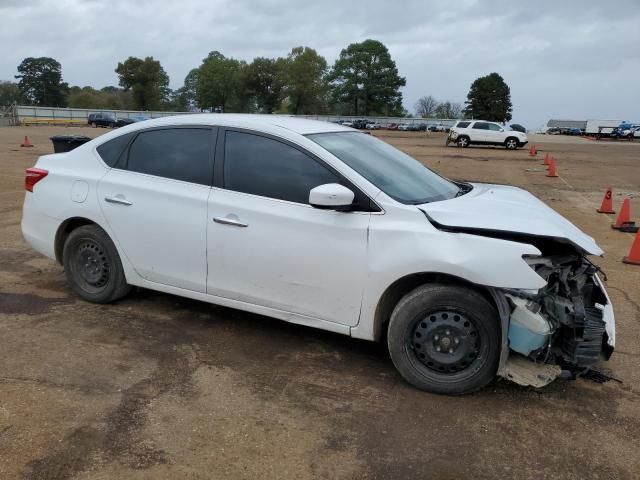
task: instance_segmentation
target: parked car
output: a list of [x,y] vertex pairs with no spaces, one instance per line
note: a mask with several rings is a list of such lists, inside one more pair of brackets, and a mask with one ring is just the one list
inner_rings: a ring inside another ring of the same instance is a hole
[[397,130],[399,129],[399,125],[396,123],[391,123],[387,126],[387,130]]
[[101,113],[93,113],[89,114],[88,119],[88,124],[95,128],[100,127],[115,128],[117,123],[117,119],[113,113],[99,112]]
[[445,132],[446,128],[446,127],[441,124],[436,124],[438,125],[432,125],[428,127],[428,130],[431,132]]
[[116,126],[119,127],[129,125],[136,122],[148,120],[150,117],[145,116],[141,115],[125,118],[118,118],[116,122]]
[[410,125],[402,123],[404,124],[399,124],[397,129],[402,131],[406,131],[409,130],[409,126]]
[[612,131],[611,136],[615,138],[625,138],[627,139],[640,138],[640,124],[626,123],[622,123],[616,128]]
[[528,143],[528,139],[526,134],[521,132],[510,130],[506,130],[497,123],[479,120],[475,121],[471,121],[457,122],[456,126],[451,128],[448,138],[448,142],[456,143],[459,147],[467,147],[470,145],[502,145],[509,149],[515,149],[522,147]]
[[359,120],[354,120],[352,123],[352,127],[358,129],[366,129],[366,126],[368,122],[366,120],[358,119]]
[[374,122],[371,122],[366,124],[366,129],[371,130],[378,130],[382,128],[382,125],[378,123]]
[[528,192],[517,187],[449,181],[406,154],[372,136],[330,123],[268,115],[203,114],[167,117],[141,122],[107,133],[67,153],[41,156],[26,172],[22,230],[25,239],[35,250],[61,263],[70,288],[83,300],[106,304],[124,297],[136,286],[252,312],[368,340],[386,339],[391,359],[403,378],[418,388],[438,393],[459,394],[479,390],[497,375],[525,384],[543,386],[564,371],[580,375],[597,362],[600,354],[610,355],[614,346],[614,318],[611,303],[595,267],[586,256],[603,254],[594,240]]
[[545,133],[548,135],[559,135],[562,133],[560,128],[556,127],[550,127],[552,128],[548,128]]

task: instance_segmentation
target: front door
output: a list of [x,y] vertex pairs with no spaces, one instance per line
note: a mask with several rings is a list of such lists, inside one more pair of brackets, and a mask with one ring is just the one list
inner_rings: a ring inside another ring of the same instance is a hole
[[223,169],[215,169],[223,175],[222,186],[212,189],[209,199],[208,224],[208,268],[207,293],[345,325],[357,325],[366,273],[367,247],[367,232],[371,213],[362,211],[346,213],[314,208],[308,204],[309,191],[319,185],[344,181],[341,177],[317,159],[298,148],[274,138],[245,131],[227,130],[224,135]]
[[472,137],[472,141],[477,142],[486,142],[490,141],[488,137],[488,122],[475,122],[472,127],[473,132]]

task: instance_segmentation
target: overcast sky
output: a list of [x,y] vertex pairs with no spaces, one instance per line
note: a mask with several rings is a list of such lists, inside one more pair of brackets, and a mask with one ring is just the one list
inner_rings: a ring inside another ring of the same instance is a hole
[[403,90],[405,108],[413,112],[416,99],[429,93],[438,99],[463,102],[473,79],[494,71],[500,73],[511,88],[514,121],[535,129],[551,118],[584,119],[590,118],[640,121],[640,0],[594,1],[477,1],[471,0],[405,1],[227,0],[0,0],[0,80],[13,80],[17,66],[25,56],[50,56],[62,63],[63,77],[70,85],[102,87],[117,84],[116,64],[130,56],[152,56],[160,61],[170,77],[172,89],[180,87],[188,70],[199,65],[209,51],[218,50],[225,55],[250,61],[257,56],[285,56],[293,46],[305,45],[317,49],[331,65],[343,47],[372,37],[386,44],[408,84]]

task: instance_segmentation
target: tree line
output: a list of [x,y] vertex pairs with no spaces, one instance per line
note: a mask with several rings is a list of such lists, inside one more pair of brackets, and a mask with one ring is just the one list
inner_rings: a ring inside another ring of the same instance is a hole
[[[118,63],[115,69],[120,85],[101,88],[70,86],[62,80],[62,64],[50,57],[26,58],[17,67],[16,82],[0,82],[0,106],[15,103],[31,105],[99,109],[188,111],[268,113],[404,116],[410,115],[403,107],[401,88],[406,85],[406,79],[399,74],[396,64],[385,45],[376,40],[369,39],[359,43],[353,43],[343,49],[331,68],[325,58],[312,48],[300,46],[292,49],[286,57],[270,58],[258,57],[249,62],[226,56],[218,51],[211,51],[198,66],[189,71],[181,87],[175,90],[169,89],[169,77],[159,61],[151,57],[142,58],[130,57]],[[497,73],[475,80],[463,109],[459,102],[440,102],[430,95],[420,98],[415,106],[416,114],[421,117],[456,118],[468,117],[502,121],[511,120],[511,107],[509,87]]]

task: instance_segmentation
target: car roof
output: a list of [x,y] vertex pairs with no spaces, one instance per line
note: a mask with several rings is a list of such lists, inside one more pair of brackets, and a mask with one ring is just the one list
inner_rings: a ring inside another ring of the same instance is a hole
[[196,114],[176,115],[147,120],[143,123],[128,127],[129,131],[154,127],[177,125],[204,125],[238,127],[262,130],[274,130],[285,129],[302,135],[318,133],[349,131],[354,131],[354,129],[337,124],[323,121],[305,119],[284,115],[262,114],[217,114]]

